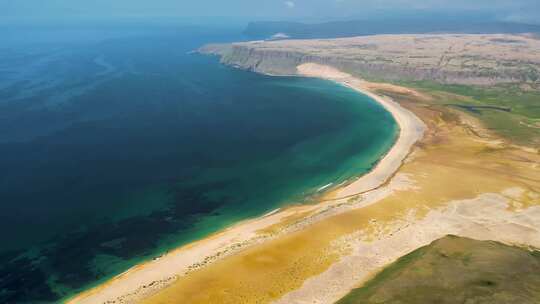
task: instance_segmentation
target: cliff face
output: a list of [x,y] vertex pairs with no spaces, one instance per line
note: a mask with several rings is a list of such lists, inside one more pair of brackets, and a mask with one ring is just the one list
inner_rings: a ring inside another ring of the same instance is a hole
[[214,44],[207,45],[199,49],[199,53],[219,56],[221,59],[221,63],[238,68],[265,74],[277,75],[281,76],[290,75],[296,75],[296,66],[302,63],[301,59],[304,54],[296,53],[296,54],[284,51],[263,51],[252,48],[246,45],[238,44]]
[[536,86],[540,78],[540,41],[527,37],[508,35],[389,35],[385,36],[360,37],[326,40],[293,40],[238,43],[227,45],[212,45],[204,47],[199,51],[203,53],[219,55],[224,64],[261,73],[276,75],[295,75],[297,66],[304,63],[317,63],[331,66],[352,74],[368,79],[387,80],[410,80],[414,81],[427,80],[448,84],[491,85],[505,83],[530,83]]

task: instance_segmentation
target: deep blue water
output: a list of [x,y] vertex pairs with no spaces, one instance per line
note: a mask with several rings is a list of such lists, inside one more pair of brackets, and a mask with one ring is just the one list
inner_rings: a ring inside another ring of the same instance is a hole
[[204,43],[241,40],[240,29],[230,28],[168,26],[150,27],[134,26],[62,29],[58,28],[9,28],[0,32],[5,37],[0,49],[0,251],[0,303],[55,302],[124,270],[136,263],[182,244],[202,237],[242,219],[260,215],[288,203],[300,202],[323,185],[339,182],[369,170],[392,145],[398,130],[390,115],[373,101],[346,88],[323,80],[285,77],[271,77],[232,69],[219,64],[218,59],[189,53]]

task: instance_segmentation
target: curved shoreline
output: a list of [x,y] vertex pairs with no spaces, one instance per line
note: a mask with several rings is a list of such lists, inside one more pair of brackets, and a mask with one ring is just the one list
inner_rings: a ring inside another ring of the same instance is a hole
[[352,196],[372,190],[387,182],[399,168],[409,152],[414,143],[421,139],[426,128],[423,122],[411,112],[402,107],[397,103],[388,98],[382,97],[370,91],[369,83],[354,77],[351,75],[340,71],[332,67],[311,63],[307,63],[297,67],[299,74],[303,76],[320,78],[332,81],[346,86],[362,94],[366,95],[380,104],[392,115],[399,128],[399,136],[394,144],[372,170],[337,191],[335,200]]
[[304,64],[298,67],[299,76],[315,77],[333,81],[349,87],[371,98],[380,104],[391,113],[400,129],[398,138],[392,147],[371,171],[352,182],[332,191],[333,200],[314,205],[306,206],[297,206],[280,210],[275,210],[261,217],[240,222],[229,228],[201,240],[181,247],[164,255],[157,259],[140,264],[115,277],[107,282],[82,293],[66,301],[66,303],[131,303],[152,294],[174,282],[177,278],[225,256],[230,255],[249,246],[259,243],[270,238],[261,236],[258,231],[277,224],[286,217],[303,212],[321,210],[333,205],[332,201],[373,190],[387,182],[397,171],[415,143],[422,138],[425,128],[421,120],[412,113],[390,100],[379,96],[371,92],[365,82],[330,67],[314,64]]

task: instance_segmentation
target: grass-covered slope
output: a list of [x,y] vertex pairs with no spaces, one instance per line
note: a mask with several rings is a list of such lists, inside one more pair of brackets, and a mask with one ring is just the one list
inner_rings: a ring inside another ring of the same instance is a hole
[[363,286],[354,290],[338,302],[338,304],[363,304],[382,303],[411,304],[436,303],[440,304],[449,303],[463,303],[467,304],[486,303],[492,304],[503,303],[540,303],[540,252],[505,245],[500,243],[488,241],[479,241],[452,236],[447,236],[415,251],[401,258],[386,268]]
[[456,108],[470,113],[484,123],[485,127],[493,131],[514,143],[535,147],[540,147],[540,90],[523,88],[516,85],[502,85],[487,87],[456,85],[446,85],[425,81],[421,82],[398,82],[399,84],[425,91],[434,97],[433,102],[440,105]]

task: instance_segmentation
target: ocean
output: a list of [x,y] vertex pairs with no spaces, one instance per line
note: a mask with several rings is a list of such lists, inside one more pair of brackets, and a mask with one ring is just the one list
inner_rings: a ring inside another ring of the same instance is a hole
[[0,48],[0,271],[0,303],[54,303],[101,282],[135,265],[188,242],[199,239],[244,219],[259,216],[289,204],[310,203],[318,190],[330,183],[334,185],[369,171],[394,143],[399,129],[390,114],[374,101],[343,86],[319,79],[265,76],[224,66],[215,58],[191,52],[205,43],[243,40],[241,27],[191,26],[168,23],[156,25],[133,24],[89,26],[30,26],[5,28],[0,31],[4,40]]

